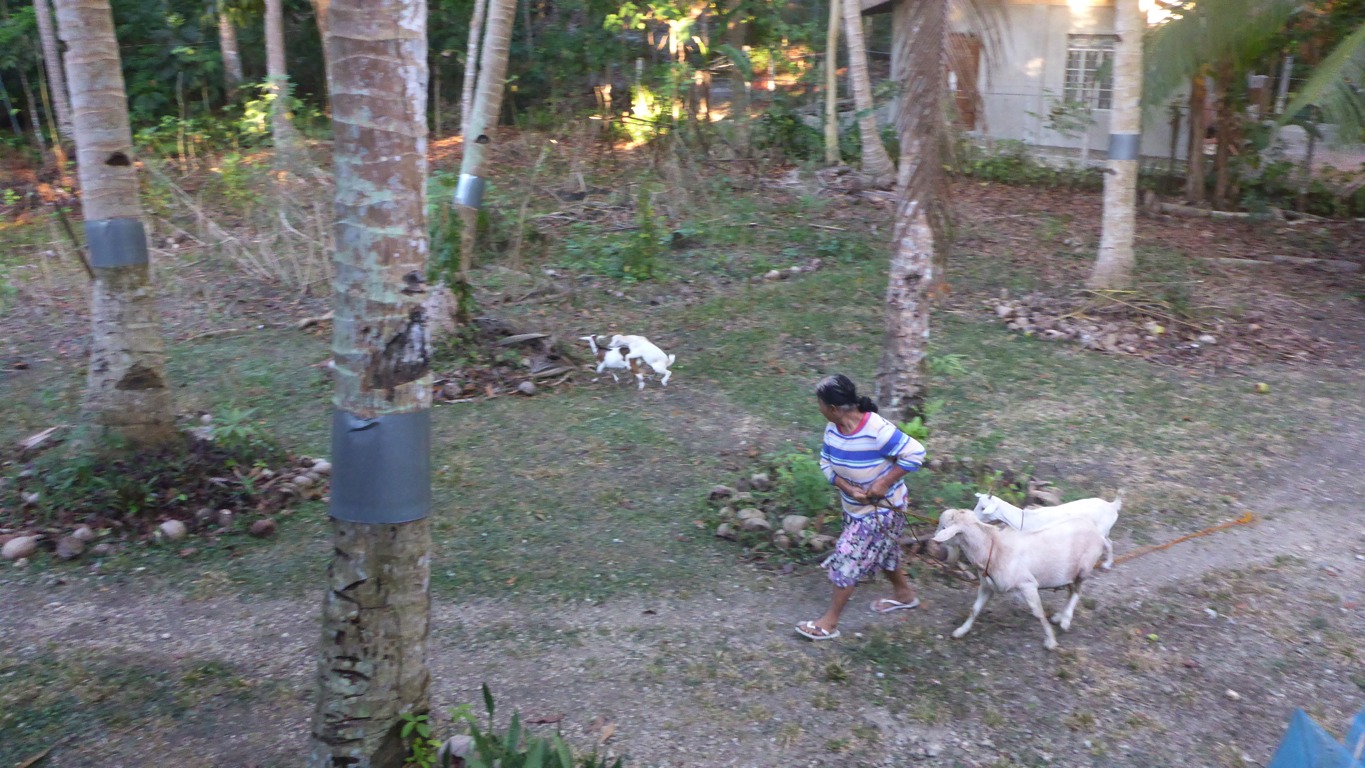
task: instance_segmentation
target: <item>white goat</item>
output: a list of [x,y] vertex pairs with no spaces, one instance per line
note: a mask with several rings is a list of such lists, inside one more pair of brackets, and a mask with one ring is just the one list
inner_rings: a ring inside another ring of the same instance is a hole
[[[645,337],[638,335],[614,335],[607,346],[611,349],[619,349],[624,357],[629,361],[639,361],[647,365],[656,373],[662,374],[661,385],[666,387],[672,372],[668,369],[676,361],[676,355],[667,354]],[[644,376],[637,365],[632,365],[632,370],[636,375],[640,389],[644,389]]]
[[1113,562],[1113,546],[1109,536],[1122,507],[1123,495],[1121,489],[1113,502],[1096,497],[1078,500],[1051,507],[1022,509],[996,496],[977,493],[978,501],[974,511],[978,519],[986,522],[1001,521],[1013,529],[1026,532],[1040,530],[1067,519],[1081,517],[1091,519],[1104,537],[1104,563],[1100,566],[1104,570],[1112,569]]
[[1104,538],[1091,520],[1084,517],[1069,518],[1041,530],[1026,532],[992,526],[979,520],[973,511],[949,509],[942,512],[938,530],[932,540],[942,543],[961,537],[962,548],[970,561],[980,569],[979,590],[969,618],[951,634],[955,639],[965,636],[990,597],[997,592],[1019,592],[1044,627],[1046,649],[1055,650],[1057,642],[1038,593],[1039,588],[1067,588],[1071,594],[1066,606],[1050,618],[1063,630],[1069,630],[1076,605],[1080,598],[1082,582],[1089,576],[1102,549]]
[[[588,342],[598,364],[595,372],[600,375],[606,369],[620,369],[629,370],[633,373],[637,373],[636,369],[638,366],[633,365],[627,359],[621,348],[601,347],[597,344],[596,336],[591,335],[579,338]],[[614,381],[619,383],[619,379],[614,371],[609,370]]]

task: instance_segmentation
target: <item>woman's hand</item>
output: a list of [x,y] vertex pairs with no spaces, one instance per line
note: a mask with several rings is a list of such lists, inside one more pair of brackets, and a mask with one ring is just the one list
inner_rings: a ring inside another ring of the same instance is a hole
[[869,502],[868,492],[847,480],[841,477],[836,479],[836,486],[851,498],[858,502],[865,504]]

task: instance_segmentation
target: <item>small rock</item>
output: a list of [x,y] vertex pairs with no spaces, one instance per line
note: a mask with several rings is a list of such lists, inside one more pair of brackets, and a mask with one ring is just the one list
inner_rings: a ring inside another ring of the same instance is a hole
[[195,512],[194,518],[195,528],[202,528],[214,524],[217,518],[217,513],[208,508],[201,508]]
[[758,473],[751,476],[749,481],[751,486],[754,490],[762,492],[770,490],[773,486],[770,476],[766,473]]
[[534,396],[537,392],[537,387],[532,381],[524,381],[517,385],[517,391],[522,394],[528,396]]
[[328,461],[319,459],[315,463],[312,468],[314,472],[320,475],[329,475],[332,469],[332,464]]
[[753,494],[746,491],[738,491],[732,497],[735,502],[751,501],[754,499]]
[[762,511],[756,508],[745,508],[739,510],[736,514],[737,519],[741,521],[748,519],[755,518],[761,519],[765,516]]
[[294,477],[290,482],[294,485],[300,488],[306,488],[315,484],[315,480],[312,476],[305,474]]
[[207,426],[212,424],[213,418],[211,414],[205,413],[200,416],[200,423]]
[[1216,337],[1210,334],[1202,334],[1197,337],[1196,341],[1203,344],[1210,345],[1214,345],[1217,341]]
[[164,522],[159,526],[158,530],[165,538],[171,541],[177,541],[185,538],[188,533],[187,528],[183,522],[172,519]]
[[768,280],[775,280],[779,279],[783,277],[783,273],[779,270],[773,269],[764,274],[764,278]]
[[784,533],[779,532],[773,536],[773,544],[780,549],[785,550],[789,549],[792,545],[792,542],[789,536]]
[[738,538],[738,536],[732,525],[728,523],[722,523],[717,528],[715,532],[716,537],[729,540],[734,540]]
[[772,527],[771,523],[763,517],[751,517],[742,519],[741,526],[744,530],[753,532],[762,531],[769,531]]
[[74,536],[65,536],[59,540],[56,549],[56,554],[59,559],[64,560],[71,560],[80,556],[84,551],[86,546],[84,541]]
[[943,745],[939,743],[932,743],[932,742],[925,746],[925,754],[929,757],[936,757],[942,753],[944,749]]
[[274,478],[276,476],[276,472],[267,468],[265,468],[260,470],[260,477],[265,480],[269,480]]
[[789,515],[783,518],[782,525],[783,531],[787,534],[793,536],[799,536],[806,528],[809,523],[809,518],[801,515]]
[[80,525],[72,532],[71,536],[83,542],[90,542],[95,536],[94,532],[88,525]]
[[1227,689],[1224,694],[1226,698],[1232,701],[1238,701],[1241,699],[1241,695],[1236,691],[1231,689]]
[[29,493],[21,493],[21,497],[25,505],[35,505],[41,499],[41,494],[37,492],[33,492]]
[[24,558],[20,558],[14,561],[14,567],[20,569],[24,569],[28,567],[30,563],[29,558],[25,557]]
[[995,311],[998,317],[1002,319],[1010,317],[1014,312],[1014,308],[1006,304],[1000,304],[995,307]]
[[0,557],[6,560],[21,560],[29,557],[37,552],[38,536],[19,536],[5,543],[0,550]]
[[265,518],[253,522],[249,530],[250,535],[259,538],[264,538],[272,536],[276,531],[277,525],[273,519]]
[[709,497],[711,499],[723,499],[732,497],[737,492],[736,489],[723,485],[715,485],[711,490]]
[[472,754],[474,745],[472,737],[465,735],[455,735],[445,741],[437,752],[437,764],[443,765],[449,762],[459,761],[458,765],[463,764],[464,760]]
[[807,541],[807,545],[812,551],[819,552],[827,550],[834,544],[836,538],[826,535],[814,535]]
[[1210,618],[1218,618],[1218,613],[1215,609],[1211,608],[1205,608],[1204,613]]
[[725,519],[734,519],[736,515],[736,511],[735,508],[727,505],[721,508],[719,511],[720,516]]
[[232,510],[226,509],[219,509],[216,514],[216,521],[218,526],[222,528],[231,528],[234,518],[234,514]]
[[110,556],[116,553],[117,549],[116,545],[109,542],[103,542],[92,547],[91,554],[98,557],[103,557]]

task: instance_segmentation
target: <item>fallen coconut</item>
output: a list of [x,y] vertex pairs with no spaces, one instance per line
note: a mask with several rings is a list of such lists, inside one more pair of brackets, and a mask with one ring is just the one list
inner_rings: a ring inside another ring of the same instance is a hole
[[6,560],[18,560],[30,557],[37,551],[39,536],[19,536],[5,543],[0,550],[0,557]]
[[83,542],[90,542],[95,536],[94,531],[87,525],[80,525],[72,532],[71,536]]
[[723,539],[732,540],[737,539],[737,533],[729,523],[722,523],[717,528],[715,532],[715,536]]
[[177,541],[185,538],[188,534],[188,530],[184,523],[178,520],[171,519],[161,523],[158,529],[162,536],[171,541]]
[[86,546],[84,541],[74,536],[66,536],[59,539],[56,549],[56,554],[59,559],[64,560],[71,560],[80,556],[84,551]]
[[787,535],[796,536],[803,532],[809,523],[809,518],[801,515],[788,515],[783,518],[782,525],[783,530]]
[[762,517],[750,517],[744,518],[741,522],[741,527],[746,531],[756,532],[757,531],[766,531],[771,530],[772,526],[770,522]]
[[269,518],[265,518],[253,522],[249,530],[250,535],[259,538],[265,538],[271,536],[276,532],[277,526],[274,520]]

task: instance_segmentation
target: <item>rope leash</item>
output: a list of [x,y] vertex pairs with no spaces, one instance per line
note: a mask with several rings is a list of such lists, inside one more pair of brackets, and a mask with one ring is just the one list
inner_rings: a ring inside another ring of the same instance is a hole
[[1133,559],[1158,551],[1167,549],[1177,544],[1196,538],[1206,536],[1219,531],[1242,525],[1252,524],[1256,519],[1252,512],[1246,512],[1239,518],[1221,523],[1177,538],[1163,544],[1144,547],[1125,554],[1115,559],[1114,564],[1118,565]]

